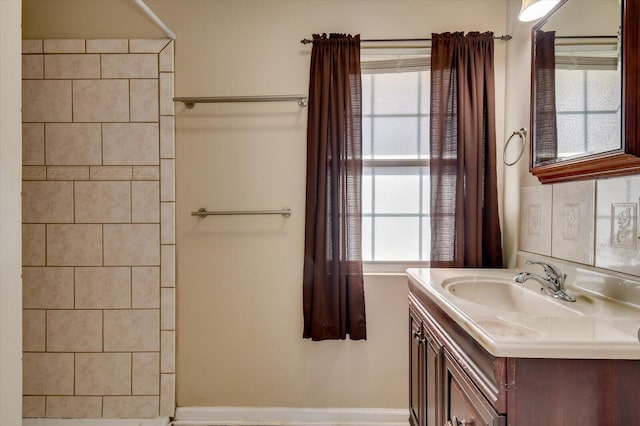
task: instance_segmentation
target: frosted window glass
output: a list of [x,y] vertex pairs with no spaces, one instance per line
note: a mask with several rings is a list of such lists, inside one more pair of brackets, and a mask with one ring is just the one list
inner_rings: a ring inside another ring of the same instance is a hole
[[602,152],[621,148],[620,124],[618,115],[614,113],[610,114],[591,114],[587,116],[587,136],[588,134],[587,144],[589,151]]
[[562,114],[557,117],[558,151],[558,156],[563,157],[571,156],[585,152],[585,143],[584,114]]
[[621,104],[620,98],[621,96],[620,89],[621,85],[618,72],[617,70],[591,70],[587,72],[587,109],[590,111],[601,111],[605,110],[610,111],[615,111],[619,109]]
[[584,76],[585,72],[581,70],[564,70],[556,69],[556,107],[557,111],[583,111],[585,103],[584,94]]
[[372,214],[372,168],[363,168],[363,172],[361,185],[362,201],[362,214]]
[[362,77],[362,94],[361,92],[362,100],[362,115],[371,115],[371,100],[372,102],[371,93],[372,75],[368,74],[364,74]]
[[369,261],[373,260],[372,253],[372,221],[371,217],[362,217],[362,261]]
[[374,136],[374,158],[413,158],[417,157],[417,137],[418,133],[417,126],[417,118],[413,117],[395,117],[391,118],[385,117],[377,117],[374,122],[373,130]]
[[430,213],[430,183],[429,168],[424,167],[423,170],[424,170],[422,178],[422,212],[426,214]]
[[362,120],[362,152],[363,158],[370,159],[372,158],[372,141],[371,128],[372,120],[371,118],[363,117]]
[[430,143],[429,145],[430,137],[430,119],[427,115],[427,117],[420,117],[420,158],[428,158],[430,154]]
[[430,114],[430,71],[419,72],[420,86],[420,111],[418,111],[422,114]]
[[427,218],[422,218],[422,239],[423,243],[421,256],[420,260],[425,261],[429,261],[430,259],[431,230],[430,217],[425,217]]
[[418,73],[391,73],[387,74],[378,74],[374,75],[374,114],[417,114],[418,110],[418,94],[417,90],[418,78]]
[[375,214],[404,213],[418,213],[420,206],[420,177],[418,168],[377,168],[375,176]]
[[376,217],[375,242],[375,260],[382,261],[415,261],[419,260],[419,219],[410,217]]

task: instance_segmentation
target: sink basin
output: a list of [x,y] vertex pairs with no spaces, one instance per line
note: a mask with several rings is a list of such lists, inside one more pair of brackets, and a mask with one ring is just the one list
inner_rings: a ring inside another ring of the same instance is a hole
[[567,305],[572,302],[563,302],[538,292],[534,291],[503,277],[468,276],[445,279],[441,284],[446,292],[457,298],[476,304],[502,311],[516,312],[526,314],[551,316],[574,315],[580,312]]

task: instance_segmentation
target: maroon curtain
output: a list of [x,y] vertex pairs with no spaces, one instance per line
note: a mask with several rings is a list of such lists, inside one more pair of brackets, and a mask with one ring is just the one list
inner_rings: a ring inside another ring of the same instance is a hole
[[538,30],[535,34],[535,57],[534,70],[536,119],[534,125],[534,131],[536,144],[534,164],[540,164],[557,159],[557,134],[556,111],[555,80],[555,31],[546,32]]
[[430,174],[431,184],[431,267],[502,267],[501,235],[498,212],[496,158],[494,64],[494,48],[493,33],[474,33],[457,33],[433,34],[431,60]]
[[360,37],[340,34],[314,35],[311,57],[307,138],[307,178],[304,271],[303,285],[304,337],[315,340],[344,339],[348,333],[351,339],[366,339],[366,326],[361,251],[361,177],[362,173],[361,142],[361,104]]

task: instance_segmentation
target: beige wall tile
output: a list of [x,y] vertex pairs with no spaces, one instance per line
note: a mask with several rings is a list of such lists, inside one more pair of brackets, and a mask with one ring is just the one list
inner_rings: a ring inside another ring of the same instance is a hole
[[22,260],[24,266],[44,266],[45,262],[45,225],[41,224],[24,224],[22,227]]
[[22,181],[29,181],[40,180],[38,181],[46,180],[46,166],[22,166]]
[[129,85],[128,80],[73,80],[73,114],[74,122],[120,122],[129,120]]
[[158,121],[159,113],[159,98],[158,79],[132,79],[130,82],[130,112],[131,116],[130,121],[135,122],[139,122]]
[[175,330],[175,288],[161,288],[161,313],[160,330]]
[[175,287],[175,245],[161,245],[161,287]]
[[159,125],[156,123],[112,123],[114,124],[103,124],[103,164],[108,165],[154,165],[159,163]]
[[159,70],[167,72],[174,72],[174,42],[172,41],[167,44],[167,46],[159,53]]
[[595,181],[583,181],[558,184],[553,184],[552,227],[552,244],[551,255],[554,257],[590,265],[594,264],[594,252],[595,234],[594,230],[595,210]]
[[85,53],[85,39],[44,39],[44,53]]
[[44,74],[43,55],[22,55],[22,79],[42,79]]
[[159,353],[133,353],[132,384],[132,395],[158,395],[160,392],[159,367]]
[[24,223],[68,223],[73,222],[73,182],[65,182],[32,181],[24,181],[22,187],[22,210]]
[[65,80],[23,80],[22,85],[22,122],[70,122],[72,118],[72,102],[71,81]]
[[158,53],[172,40],[162,38],[164,39],[130,39],[130,52],[135,53]]
[[160,347],[159,335],[160,331],[159,322],[159,310],[154,310],[146,309],[144,310],[110,310],[104,311],[104,350],[109,352],[120,351],[159,351]]
[[132,267],[132,308],[160,308],[160,275],[158,267]]
[[175,331],[165,330],[161,332],[161,364],[160,369],[161,373],[175,373]]
[[98,309],[127,308],[131,307],[131,270],[127,267],[77,267],[75,270],[75,307],[78,309]]
[[160,119],[160,158],[164,158],[171,159],[175,157],[175,118],[172,116],[161,116]]
[[153,54],[102,54],[102,78],[126,78],[130,79],[139,78],[158,78],[158,60],[157,55]]
[[22,54],[28,54],[43,53],[43,40],[39,39],[31,39],[27,40],[22,40]]
[[48,166],[46,169],[46,176],[48,180],[89,180],[89,166]]
[[[75,395],[130,395],[131,389],[131,353],[79,353],[75,355]],[[110,417],[105,414],[104,417]]]
[[132,189],[132,212],[131,221],[135,223],[158,223],[160,220],[159,183],[156,181],[135,181],[131,183]]
[[131,221],[131,187],[130,182],[120,181],[84,181],[86,182],[75,182],[75,217],[76,223],[127,223]]
[[174,103],[173,99],[174,93],[174,74],[170,73],[162,72],[160,75],[160,115],[174,115]]
[[87,53],[128,53],[128,44],[129,44],[127,39],[86,39],[86,49]]
[[160,180],[160,166],[133,166],[133,180]]
[[47,165],[86,165],[101,164],[101,127],[99,123],[59,123],[59,124],[46,124],[46,159]]
[[106,266],[132,265],[135,266],[154,266],[160,264],[159,231],[159,225],[153,224],[138,224],[126,225],[104,224],[104,262]]
[[23,395],[72,395],[74,390],[74,354],[70,353],[23,353]]
[[159,396],[107,396],[103,398],[103,417],[108,418],[146,418],[157,417],[159,412]]
[[22,350],[25,352],[45,352],[45,310],[35,310],[25,309],[23,312],[22,332],[23,338],[22,343],[23,345]]
[[47,343],[47,351],[52,352],[98,352],[102,351],[102,311],[98,310],[49,310],[47,313],[46,329]]
[[161,205],[161,244],[175,244],[175,202],[162,202]]
[[90,180],[132,180],[132,166],[92,166],[90,170]]
[[74,307],[74,283],[73,268],[69,267],[23,267],[22,272],[23,308],[28,309],[69,309]]
[[22,165],[41,165],[45,164],[44,151],[44,123],[24,123],[22,126]]
[[539,185],[541,186],[522,187],[520,191],[520,240],[519,245],[521,250],[551,256],[552,227],[552,185]]
[[98,266],[102,265],[102,225],[97,225],[72,224],[74,225],[47,225],[47,264],[53,266]]
[[163,416],[173,417],[175,414],[175,374],[161,374],[161,384],[160,407],[160,415]]
[[45,396],[22,396],[22,416],[25,418],[36,418],[45,416]]
[[44,62],[45,78],[50,79],[83,79],[100,78],[100,55],[94,54],[57,54],[55,55],[44,55]]
[[161,201],[175,201],[175,160],[165,159],[160,160],[161,176]]
[[102,397],[68,396],[48,396],[46,403],[46,417],[55,418],[76,418],[91,419],[100,418],[102,413]]

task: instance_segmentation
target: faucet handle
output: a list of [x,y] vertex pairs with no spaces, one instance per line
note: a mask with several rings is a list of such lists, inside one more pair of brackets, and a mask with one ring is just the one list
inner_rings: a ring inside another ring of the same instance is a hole
[[542,266],[547,277],[557,280],[559,284],[563,284],[566,278],[566,274],[562,273],[560,269],[556,266],[543,262],[526,260],[526,264],[531,265],[535,264]]

